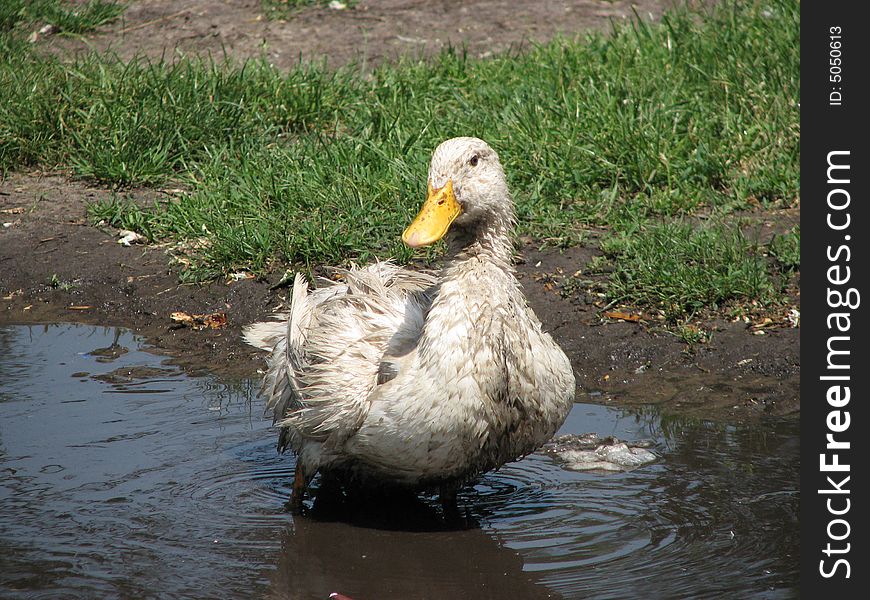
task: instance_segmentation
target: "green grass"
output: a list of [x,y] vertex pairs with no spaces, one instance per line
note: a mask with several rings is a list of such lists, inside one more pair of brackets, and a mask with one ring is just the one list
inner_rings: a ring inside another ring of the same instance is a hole
[[[263,61],[223,64],[188,58],[171,63],[122,62],[110,56],[91,56],[67,62],[36,54],[11,33],[0,37],[0,171],[36,166],[69,168],[73,175],[121,189],[139,185],[180,185],[190,192],[147,209],[119,200],[92,206],[92,216],[158,239],[208,239],[193,263],[206,276],[241,267],[264,271],[276,264],[333,263],[389,256],[406,261],[412,254],[399,242],[399,233],[421,203],[430,151],[442,140],[455,135],[478,135],[498,149],[517,200],[522,231],[559,247],[578,242],[589,224],[653,236],[659,220],[690,215],[699,209],[721,215],[754,204],[791,204],[799,195],[799,2],[774,0],[763,4],[726,2],[705,14],[676,9],[656,25],[638,21],[578,41],[558,40],[522,52],[477,61],[455,47],[430,60],[385,65],[366,75],[352,66],[336,70],[308,64],[281,73]],[[723,234],[714,241],[734,250],[730,258],[742,265],[755,260],[755,249]],[[615,271],[611,296],[629,298],[628,286],[646,286],[641,279]],[[701,291],[688,300],[675,300],[685,310],[722,300],[718,294]],[[624,263],[645,249],[640,241],[620,252]],[[694,234],[680,224],[675,231],[688,248]],[[728,293],[758,294],[759,286]]]
[[674,334],[690,347],[702,344],[709,343],[712,339],[713,334],[695,325],[688,323],[679,323],[675,329]]
[[775,236],[769,244],[769,252],[776,260],[781,270],[788,272],[799,270],[800,266],[800,226],[796,226],[784,234]]
[[775,299],[775,289],[768,272],[761,247],[747,239],[736,225],[713,224],[697,226],[679,220],[666,222],[648,222],[633,230],[629,229],[603,241],[602,248],[614,266],[607,290],[613,301],[659,310],[672,323],[707,307],[716,308],[731,300],[750,299],[769,301]]
[[58,289],[66,292],[70,291],[76,287],[75,282],[61,280],[59,276],[55,273],[53,273],[47,282],[48,287],[54,289]]
[[126,4],[112,0],[90,0],[86,2],[72,2],[68,0],[3,0],[0,4],[0,32],[10,31],[17,27],[40,25],[54,25],[59,33],[76,34],[88,32],[115,19],[125,11]]

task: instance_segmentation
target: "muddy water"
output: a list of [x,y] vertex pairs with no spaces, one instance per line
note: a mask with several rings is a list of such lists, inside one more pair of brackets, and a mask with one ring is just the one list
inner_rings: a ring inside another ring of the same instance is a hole
[[376,507],[332,503],[295,518],[283,510],[293,469],[291,456],[279,457],[253,381],[230,384],[209,378],[189,378],[142,349],[140,342],[122,330],[86,326],[0,327],[0,595],[8,597],[326,598],[334,590],[359,600],[394,598],[579,598],[796,597],[798,592],[798,422],[792,420],[733,426],[662,416],[652,410],[628,412],[578,403],[561,432],[610,434],[626,440],[652,439],[659,461],[626,473],[567,472],[547,456],[536,454],[487,476],[461,495],[462,522],[445,524],[434,501],[426,498]]

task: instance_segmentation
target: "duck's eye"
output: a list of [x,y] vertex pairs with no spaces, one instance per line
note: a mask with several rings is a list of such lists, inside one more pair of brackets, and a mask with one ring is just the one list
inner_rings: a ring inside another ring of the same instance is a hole
[[469,159],[468,164],[473,167],[477,166],[479,162],[479,155],[475,154]]

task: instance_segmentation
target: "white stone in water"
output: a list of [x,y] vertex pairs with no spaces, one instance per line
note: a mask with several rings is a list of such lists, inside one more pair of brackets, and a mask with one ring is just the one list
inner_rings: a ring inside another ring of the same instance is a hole
[[640,446],[647,443],[641,442],[635,446],[631,446],[614,438],[608,438],[603,440],[594,434],[587,434],[583,436],[562,436],[552,441],[544,450],[559,458],[565,468],[573,470],[581,470],[626,471],[656,460],[657,456],[653,453]]
[[653,453],[643,448],[633,448],[624,443],[620,443],[612,445],[603,445],[591,451],[583,450],[568,450],[558,454],[564,462],[564,467],[574,470],[594,470],[625,471],[653,461],[657,458]]

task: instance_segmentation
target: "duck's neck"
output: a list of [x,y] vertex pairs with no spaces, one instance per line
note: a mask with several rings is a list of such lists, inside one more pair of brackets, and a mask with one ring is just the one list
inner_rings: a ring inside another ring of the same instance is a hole
[[506,314],[517,314],[509,308],[523,299],[512,262],[512,245],[508,227],[492,227],[473,232],[460,229],[454,230],[448,242],[451,256],[442,271],[438,291],[427,314],[418,345],[419,368],[431,374],[432,379],[448,387],[456,385],[467,386],[468,382],[463,379],[468,372],[470,357],[474,357],[475,368],[485,370],[492,368],[487,361],[497,361],[499,357],[496,349],[486,350],[489,345],[501,343],[497,332],[502,325],[496,322]]
[[501,218],[495,218],[452,228],[447,238],[449,259],[442,274],[442,280],[466,271],[470,263],[487,264],[500,268],[509,274],[514,272],[512,257],[513,249],[511,237],[513,226],[513,218],[511,214]]
[[478,227],[461,227],[451,230],[448,243],[450,257],[441,272],[439,288],[428,313],[420,341],[420,348],[423,355],[440,348],[438,356],[444,351],[445,336],[458,335],[466,340],[448,340],[452,343],[464,344],[492,310],[514,300],[519,291],[512,262],[512,245],[509,225],[497,223]]

